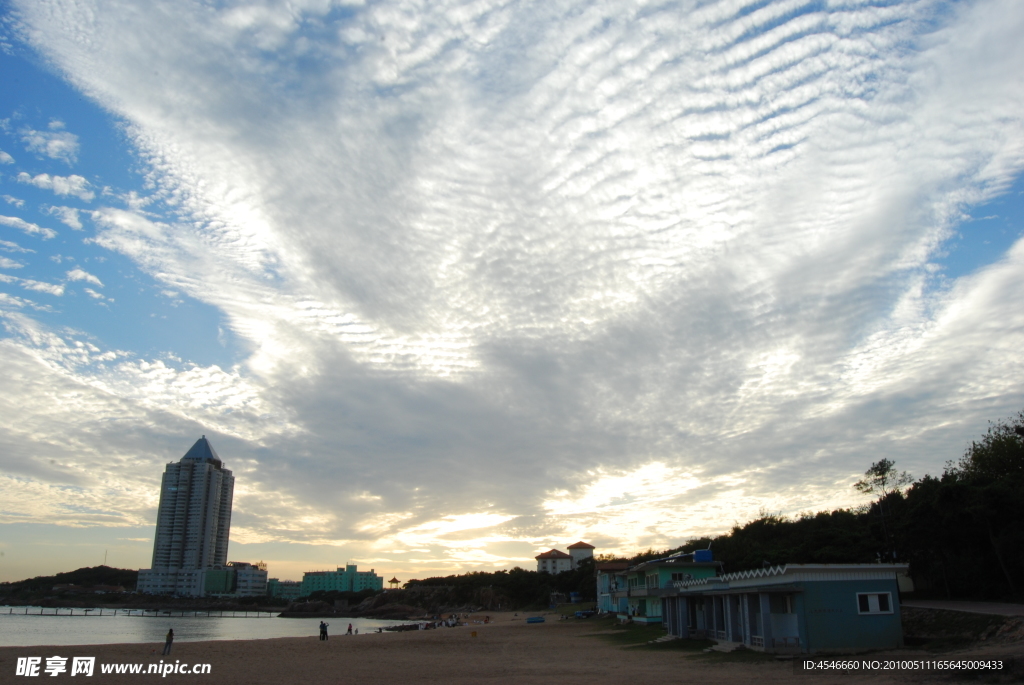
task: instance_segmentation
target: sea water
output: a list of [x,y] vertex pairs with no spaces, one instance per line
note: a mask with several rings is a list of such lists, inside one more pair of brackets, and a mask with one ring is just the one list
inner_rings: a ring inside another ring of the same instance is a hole
[[376,632],[380,628],[408,622],[403,621],[356,618],[280,618],[264,612],[256,619],[251,611],[248,618],[241,617],[243,612],[235,612],[236,617],[195,615],[187,611],[185,616],[143,614],[138,611],[128,613],[105,608],[101,616],[98,609],[85,616],[83,609],[63,609],[45,608],[40,616],[40,607],[13,607],[1,606],[0,611],[0,646],[83,645],[129,643],[152,643],[162,645],[169,628],[174,630],[175,642],[264,639],[286,637],[307,637],[318,639],[320,620],[328,623],[330,637],[345,636],[349,623],[362,634]]

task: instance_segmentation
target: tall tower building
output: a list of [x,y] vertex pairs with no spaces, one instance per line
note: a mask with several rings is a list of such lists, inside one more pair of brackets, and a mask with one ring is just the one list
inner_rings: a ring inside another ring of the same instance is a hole
[[231,471],[224,469],[222,462],[204,434],[178,462],[168,464],[163,474],[152,563],[153,568],[199,569],[226,564],[230,524],[234,479]]
[[152,568],[139,571],[138,591],[156,594],[170,594],[203,595],[203,569],[226,565],[234,482],[232,472],[223,468],[223,464],[204,434],[178,462],[167,465],[162,479],[152,563]]

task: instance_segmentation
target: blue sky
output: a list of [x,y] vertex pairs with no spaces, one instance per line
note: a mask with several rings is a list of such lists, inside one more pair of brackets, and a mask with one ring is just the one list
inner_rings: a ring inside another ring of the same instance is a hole
[[585,538],[606,553],[674,545],[771,511],[789,514],[863,503],[850,485],[880,455],[917,475],[939,472],[994,420],[1021,410],[1024,333],[1024,90],[1020,3],[915,1],[586,3],[260,1],[211,3],[25,0],[6,4],[0,41],[0,384],[9,389],[0,400],[0,580],[96,564],[148,566],[160,473],[205,433],[238,478],[230,557],[267,562],[282,579],[352,560],[398,577],[526,565],[540,551]]

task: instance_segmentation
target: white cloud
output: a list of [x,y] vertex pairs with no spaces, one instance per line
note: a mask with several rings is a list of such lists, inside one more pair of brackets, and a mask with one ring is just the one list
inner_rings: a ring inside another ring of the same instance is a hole
[[16,261],[6,257],[0,256],[0,268],[7,269],[15,269],[25,267],[24,263]]
[[24,128],[19,131],[22,140],[28,150],[47,157],[60,160],[70,165],[76,162],[79,145],[77,136],[64,130],[64,123],[55,120],[50,123],[49,130],[41,131],[28,128]]
[[[127,256],[168,290],[214,305],[247,356],[239,369],[175,368],[145,360],[72,363],[80,349],[39,332],[9,344],[14,359],[44,386],[55,373],[70,396],[85,386],[80,415],[125,416],[175,458],[181,437],[209,422],[230,437],[220,453],[237,467],[239,528],[249,540],[289,540],[344,547],[354,557],[394,548],[485,565],[526,558],[539,545],[591,537],[606,551],[675,544],[689,535],[722,530],[763,508],[790,513],[852,502],[851,481],[881,453],[914,472],[938,471],[986,422],[1020,407],[1020,393],[1024,256],[1020,242],[996,264],[951,284],[937,281],[931,261],[966,208],[999,196],[1024,167],[1024,86],[1020,74],[1024,11],[1013,1],[963,5],[936,16],[923,4],[809,10],[776,4],[741,13],[736,2],[630,8],[615,2],[530,6],[495,2],[437,3],[411,10],[385,0],[335,18],[315,4],[243,8],[191,5],[171,15],[27,0],[19,5],[29,39],[82,89],[122,119],[150,170],[153,194],[179,213],[170,219],[142,213],[143,201],[95,210],[95,244]],[[98,424],[29,403],[16,415],[99,452]],[[42,487],[28,510],[56,521],[55,494]],[[150,488],[160,471],[156,470],[124,485],[124,493]],[[117,510],[141,517],[123,493]],[[143,448],[125,436],[122,454]],[[39,483],[64,482],[40,471]]]
[[64,196],[71,195],[85,201],[90,201],[95,197],[95,193],[89,189],[90,183],[83,177],[78,175],[62,176],[43,173],[33,177],[25,172],[20,172],[17,178],[20,183],[26,183],[42,189],[51,190],[56,194]]
[[21,246],[13,242],[4,240],[0,240],[0,250],[19,253],[34,253],[35,251]]
[[0,216],[0,225],[5,225],[22,231],[27,234],[41,236],[44,240],[56,237],[57,232],[49,228],[40,227],[36,224],[26,221],[18,217]]
[[106,297],[102,294],[96,291],[91,288],[85,287],[84,290],[91,298],[96,299],[103,301],[108,301],[106,300],[114,301],[111,299]]
[[24,203],[24,200],[6,194],[2,196],[5,201],[17,207],[23,207]]
[[0,149],[0,164],[13,164],[15,161],[13,157],[8,153]]
[[52,216],[57,216],[61,222],[75,230],[82,230],[83,226],[79,216],[79,209],[65,206],[50,206],[45,209],[46,213]]
[[103,284],[98,277],[79,268],[76,268],[66,273],[67,278],[72,281],[83,281],[91,283],[103,288]]
[[11,283],[17,284],[26,289],[58,296],[62,296],[66,287],[62,284],[55,284],[37,281],[36,280],[16,277],[5,274],[0,274],[0,282]]
[[28,307],[38,311],[53,311],[49,306],[42,306],[35,302],[27,299],[0,292],[0,310],[14,310]]

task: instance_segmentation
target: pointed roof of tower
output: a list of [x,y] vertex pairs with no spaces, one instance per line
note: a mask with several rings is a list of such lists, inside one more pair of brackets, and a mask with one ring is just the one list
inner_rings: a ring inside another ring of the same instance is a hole
[[189,459],[202,461],[206,460],[214,462],[219,466],[223,463],[204,434],[187,452],[182,459]]

